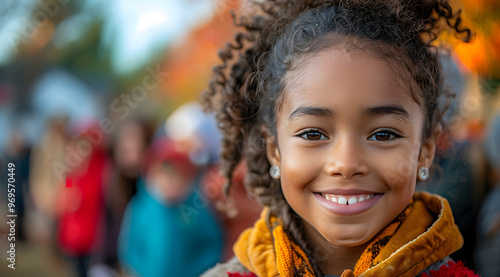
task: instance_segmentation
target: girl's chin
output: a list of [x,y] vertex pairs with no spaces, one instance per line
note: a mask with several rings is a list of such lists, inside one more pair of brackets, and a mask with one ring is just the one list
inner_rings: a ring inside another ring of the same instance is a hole
[[358,236],[360,237],[352,236],[344,237],[323,235],[324,240],[333,245],[339,247],[351,247],[366,246],[367,243],[371,240],[372,236],[370,237],[366,237]]
[[361,241],[361,242],[353,240],[354,241],[343,241],[329,242],[332,244],[338,247],[349,247],[351,248],[356,247],[363,246],[369,241]]

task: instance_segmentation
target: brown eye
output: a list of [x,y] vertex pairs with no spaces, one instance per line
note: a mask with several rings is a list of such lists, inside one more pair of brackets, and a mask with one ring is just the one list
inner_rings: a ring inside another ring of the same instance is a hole
[[376,140],[387,140],[391,139],[391,134],[383,132],[379,132],[381,133],[377,133],[374,135]]
[[307,133],[306,135],[307,139],[312,140],[317,140],[321,139],[321,134],[316,132],[310,132],[312,133]]
[[368,138],[368,140],[377,141],[390,141],[395,139],[401,137],[400,135],[395,133],[396,132],[388,131],[380,131],[373,134],[373,135]]
[[314,131],[308,131],[304,132],[299,136],[307,140],[321,140],[326,139],[328,138],[321,133],[322,132]]

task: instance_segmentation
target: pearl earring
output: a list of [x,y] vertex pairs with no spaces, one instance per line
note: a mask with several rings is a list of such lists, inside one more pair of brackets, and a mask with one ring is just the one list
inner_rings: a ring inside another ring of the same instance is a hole
[[429,169],[425,167],[420,167],[418,171],[418,178],[420,181],[424,181],[428,179],[429,175]]
[[269,171],[270,175],[273,179],[279,179],[280,177],[280,168],[278,166],[274,165],[272,165]]

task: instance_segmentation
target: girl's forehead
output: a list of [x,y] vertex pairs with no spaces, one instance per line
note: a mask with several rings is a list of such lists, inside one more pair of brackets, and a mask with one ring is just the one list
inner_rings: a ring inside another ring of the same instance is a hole
[[362,102],[378,104],[391,104],[419,106],[413,98],[410,87],[402,79],[403,73],[398,72],[399,68],[386,59],[375,57],[362,51],[348,51],[342,47],[330,47],[315,53],[305,54],[302,58],[300,65],[294,68],[285,75],[284,90],[281,107],[297,108],[295,106],[308,104],[337,106],[346,105],[354,106]]
[[297,77],[308,74],[309,69],[303,70],[308,67],[324,67],[331,70],[344,71],[361,64],[363,65],[361,69],[365,68],[371,71],[375,66],[384,71],[385,77],[396,81],[398,77],[405,73],[403,66],[403,60],[408,59],[403,54],[397,51],[390,45],[383,43],[378,43],[361,39],[347,38],[340,42],[336,40],[331,44],[322,42],[323,46],[316,51],[295,55],[291,63],[290,69],[284,76],[285,83],[292,81],[293,83],[293,78],[289,80],[288,77]]
[[[415,81],[409,69],[415,66],[409,57],[401,50],[395,48],[387,43],[362,38],[352,37],[347,37],[340,35],[329,34],[321,38],[317,41],[313,51],[295,55],[291,61],[289,69],[282,78],[284,97],[290,89],[304,84],[304,80],[317,78],[317,71],[311,70],[311,68],[319,68],[320,73],[325,70],[343,72],[355,68],[353,75],[356,75],[359,70],[366,70],[383,74],[377,74],[377,81],[383,80],[392,86],[397,86],[401,91],[410,93],[412,97],[419,105],[423,104],[423,95],[420,88]],[[370,74],[365,74],[365,76],[359,78],[359,81],[368,82],[374,81]]]

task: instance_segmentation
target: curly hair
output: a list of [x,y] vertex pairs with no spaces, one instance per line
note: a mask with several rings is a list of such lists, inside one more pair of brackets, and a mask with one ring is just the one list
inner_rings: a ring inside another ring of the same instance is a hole
[[[365,51],[374,56],[388,59],[404,69],[399,78],[410,90],[414,99],[422,108],[426,116],[423,134],[424,139],[430,136],[437,125],[441,124],[443,109],[438,103],[438,99],[443,92],[441,71],[437,57],[437,48],[434,43],[442,30],[451,30],[466,43],[473,39],[470,29],[463,27],[460,11],[454,12],[446,0],[390,0],[384,1],[360,0],[346,1],[276,0],[260,1],[256,0],[255,4],[258,9],[253,15],[241,16],[238,23],[234,14],[235,24],[244,30],[235,34],[234,41],[229,43],[219,53],[222,63],[213,69],[214,74],[207,91],[202,94],[201,100],[206,110],[215,114],[223,134],[221,158],[222,172],[228,181],[225,188],[227,194],[231,186],[231,177],[236,166],[243,159],[247,161],[248,172],[245,178],[245,185],[248,191],[282,220],[288,234],[308,254],[316,275],[321,276],[321,271],[314,258],[299,217],[286,202],[279,180],[272,179],[269,175],[270,164],[266,155],[266,139],[276,137],[276,112],[280,107],[286,88],[287,73],[297,66],[305,54],[318,52],[326,47],[343,42],[353,49]],[[446,22],[445,28],[439,24]]]

